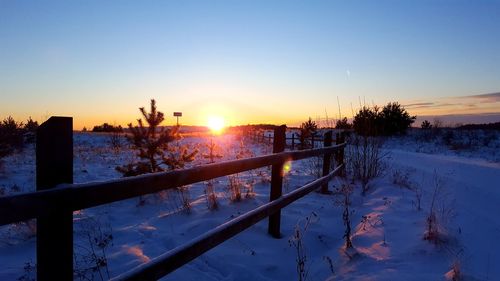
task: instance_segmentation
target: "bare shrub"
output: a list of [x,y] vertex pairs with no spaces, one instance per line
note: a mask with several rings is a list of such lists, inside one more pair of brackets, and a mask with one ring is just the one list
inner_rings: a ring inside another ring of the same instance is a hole
[[343,183],[341,187],[337,189],[336,195],[337,194],[341,196],[337,199],[336,204],[343,208],[342,218],[345,229],[343,238],[345,239],[345,248],[348,249],[353,247],[352,243],[351,236],[352,229],[350,215],[351,217],[351,212],[349,208],[350,204],[351,204],[350,200],[350,196],[353,191],[353,186],[348,184]]
[[392,173],[392,183],[401,187],[407,188],[409,189],[413,189],[414,185],[414,184],[410,179],[411,171],[407,169],[408,170],[402,170],[394,169]]
[[182,207],[182,209],[188,213],[192,212],[191,211],[191,200],[190,196],[189,187],[187,186],[180,186],[182,187],[178,187],[177,189],[180,195]]
[[230,196],[230,200],[233,202],[237,202],[242,200],[242,189],[243,185],[240,179],[238,174],[234,174],[236,175],[232,175],[228,176],[229,180],[228,191],[229,189]]
[[216,195],[214,184],[211,180],[206,183],[205,192],[205,194],[207,202],[208,209],[213,210],[217,210],[219,206],[218,204],[217,193]]
[[313,157],[309,158],[306,160],[307,166],[307,171],[308,173],[316,178],[320,178],[322,175],[322,167],[323,157],[321,156],[316,156],[318,157]]
[[112,149],[115,153],[118,153],[120,150],[122,146],[122,135],[120,132],[116,131],[113,132],[109,134],[109,143]]
[[334,268],[333,261],[329,256],[323,256],[323,260],[326,262],[331,273],[332,274],[336,273],[335,272]]
[[455,247],[452,247],[448,249],[449,253],[451,256],[451,264],[449,270],[445,275],[446,280],[454,281],[458,281],[466,279],[465,278],[462,271],[462,262],[464,253],[464,249],[461,247],[456,247],[456,244]]
[[381,175],[384,169],[383,159],[387,154],[382,153],[381,149],[383,142],[381,138],[375,137],[353,135],[349,140],[349,144],[347,147],[347,161],[348,168],[353,180],[360,180],[362,185],[362,193],[365,194],[368,190],[369,186],[368,184],[370,180]]
[[420,186],[416,185],[415,185],[412,190],[413,190],[415,195],[415,199],[414,203],[417,210],[417,211],[421,211],[421,205],[422,193],[422,188]]
[[23,268],[24,273],[23,274],[23,275],[16,279],[19,281],[35,281],[36,279],[37,269],[36,267],[37,265],[31,261],[27,262],[26,262]]
[[431,199],[429,214],[426,219],[426,230],[424,234],[424,239],[436,244],[446,243],[447,239],[447,230],[446,228],[455,215],[455,212],[452,205],[453,202],[450,201],[450,195],[446,191],[443,181],[435,171],[433,181],[434,188]]
[[81,239],[77,239],[75,245],[74,262],[75,266],[74,271],[75,278],[82,280],[108,280],[110,277],[106,252],[109,246],[112,245],[113,238],[111,226],[108,224],[103,223],[97,218],[85,217],[78,220],[75,224],[75,234]]
[[296,268],[298,280],[301,281],[307,280],[308,272],[309,270],[308,265],[308,261],[306,248],[304,242],[304,236],[310,224],[317,221],[318,217],[316,213],[313,212],[311,215],[306,217],[303,227],[298,223],[294,229],[294,234],[289,238],[288,243],[289,241],[289,246],[294,248],[296,252]]

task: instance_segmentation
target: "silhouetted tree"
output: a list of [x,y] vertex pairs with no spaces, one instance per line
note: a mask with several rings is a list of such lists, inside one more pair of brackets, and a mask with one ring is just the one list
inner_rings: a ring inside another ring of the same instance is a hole
[[348,120],[345,116],[344,118],[337,120],[335,128],[338,129],[347,130],[352,129],[352,124],[348,123]]
[[120,126],[122,125],[114,126],[107,123],[103,123],[102,125],[94,126],[94,129],[93,127],[92,132],[108,132],[119,133],[123,132],[123,128]]
[[298,138],[300,142],[300,149],[305,149],[311,146],[308,140],[309,139],[316,135],[318,127],[315,121],[314,121],[309,117],[308,121],[302,123],[300,127],[300,132],[299,130]]
[[384,106],[380,114],[381,123],[383,126],[383,134],[388,135],[405,134],[407,130],[415,120],[417,116],[410,116],[408,112],[397,102],[391,102]]
[[166,165],[170,170],[174,169],[184,167],[184,163],[192,161],[198,150],[192,152],[188,152],[187,148],[180,145],[169,147],[168,143],[180,139],[179,126],[168,129],[164,127],[159,128],[159,126],[164,120],[164,114],[157,110],[155,99],[152,99],[149,114],[143,106],[139,109],[148,126],[146,127],[141,118],[137,119],[138,125],[133,126],[131,122],[128,126],[132,135],[127,138],[138,151],[138,156],[142,160],[125,166],[115,168],[125,176],[133,176],[146,173],[152,173],[165,170],[161,165]]
[[374,108],[364,107],[358,112],[354,118],[353,123],[354,130],[360,135],[366,136],[387,135],[404,134],[417,117],[413,116],[410,116],[408,112],[397,102],[389,103],[380,110],[376,105]]
[[431,123],[427,120],[424,120],[421,125],[421,128],[427,130],[432,128],[432,127]]
[[38,122],[37,121],[33,121],[31,117],[29,117],[29,118],[24,126],[25,136],[25,141],[28,143],[32,143],[35,141],[36,135],[36,131],[39,126]]
[[379,109],[376,105],[373,109],[365,106],[361,108],[354,118],[353,121],[353,127],[356,133],[363,136],[368,136],[379,135],[381,130]]
[[24,142],[23,137],[24,136],[23,123],[22,122],[18,123],[10,116],[3,120],[0,124],[0,158],[4,157],[8,155],[16,150],[22,150]]

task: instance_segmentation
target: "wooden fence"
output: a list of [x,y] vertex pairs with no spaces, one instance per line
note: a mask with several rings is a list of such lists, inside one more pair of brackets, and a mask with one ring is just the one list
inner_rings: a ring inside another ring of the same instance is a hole
[[[300,136],[295,133],[292,133],[291,136],[286,137],[286,146],[293,150],[302,146],[307,147],[314,148],[318,146],[317,143],[323,144],[325,140],[324,137],[318,134],[314,134],[304,139],[307,144],[300,144]],[[268,131],[257,130],[253,130],[249,132],[247,137],[249,137],[255,142],[267,144],[271,145],[273,142],[274,134]],[[339,132],[337,134],[337,138],[341,137]]]
[[[0,225],[4,225],[35,218],[37,219],[37,276],[39,281],[52,280],[73,280],[73,211],[79,210],[157,192],[271,165],[272,169],[270,195],[270,202],[248,212],[213,229],[183,245],[177,247],[139,266],[112,279],[113,280],[157,280],[239,233],[263,219],[269,217],[268,233],[274,237],[280,238],[280,213],[281,209],[314,190],[321,188],[322,193],[328,192],[328,182],[343,170],[344,151],[345,143],[338,137],[336,145],[332,145],[332,131],[325,133],[323,148],[284,152],[285,144],[285,126],[276,127],[274,134],[273,154],[200,166],[182,170],[150,174],[101,182],[73,184],[73,162],[72,117],[52,117],[37,130],[36,167],[37,192],[0,197]],[[304,159],[316,156],[323,156],[323,176],[316,180],[282,196],[283,166],[286,161]],[[331,160],[333,154],[336,166],[331,170]]]

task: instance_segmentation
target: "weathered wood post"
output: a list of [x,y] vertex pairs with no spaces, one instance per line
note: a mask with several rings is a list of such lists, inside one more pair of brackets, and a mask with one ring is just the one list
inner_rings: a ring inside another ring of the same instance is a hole
[[[280,163],[278,164],[272,165],[271,186],[270,197],[270,201],[273,201],[281,197],[282,193],[283,173],[283,167],[284,163]],[[275,128],[274,132],[273,153],[283,152],[285,147],[286,137],[286,125],[282,125]],[[273,214],[269,216],[268,233],[276,238],[280,238],[280,226],[281,210],[278,210]]]
[[311,148],[315,148],[315,139],[314,136],[315,138],[314,132],[311,136]]
[[[345,147],[343,147],[339,152],[339,165],[341,164],[345,164],[345,152]],[[346,132],[341,132],[340,137],[340,143],[338,144],[345,143],[345,140]],[[342,177],[346,175],[345,174],[346,169],[345,165],[344,166],[341,171],[340,174]]]
[[[335,152],[335,159],[336,165],[339,165],[344,164],[344,151],[345,147],[341,149],[340,149]],[[337,133],[336,136],[336,145],[341,144],[345,142],[345,134],[343,133]],[[339,174],[340,176],[344,176],[345,174],[345,165],[340,172]]]
[[[323,174],[321,175],[326,176],[330,171],[331,153],[325,153],[323,157]],[[323,146],[326,147],[330,147],[332,144],[332,131],[329,131],[324,134],[324,141]],[[328,193],[328,182],[326,182],[326,183],[322,185],[321,192],[321,193],[326,194]]]
[[[65,206],[66,202],[60,202],[59,206],[49,206],[54,211],[49,215],[37,218],[37,280],[73,280],[73,218],[72,211]],[[36,140],[36,175],[37,191],[47,190],[53,188],[62,183],[73,183],[73,137],[72,117],[51,117],[37,129]]]
[[295,142],[295,133],[292,133],[292,138],[291,149],[294,150]]

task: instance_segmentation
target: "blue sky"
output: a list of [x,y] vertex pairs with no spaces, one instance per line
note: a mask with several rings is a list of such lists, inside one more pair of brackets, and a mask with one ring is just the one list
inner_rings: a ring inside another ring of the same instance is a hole
[[165,112],[184,111],[183,121],[188,124],[203,124],[209,115],[222,115],[232,123],[296,123],[309,117],[324,117],[326,110],[331,117],[338,117],[338,98],[343,116],[349,116],[362,104],[370,105],[398,101],[403,104],[428,103],[428,107],[413,107],[412,114],[423,115],[500,113],[500,95],[493,95],[493,102],[485,103],[473,96],[500,92],[500,1],[132,1],[0,1],[0,117],[11,115],[23,119],[32,116],[36,119],[42,119],[49,115],[73,115],[78,126],[90,126],[104,122],[128,123],[138,117],[137,107],[147,105],[151,97],[157,99],[159,108]]

